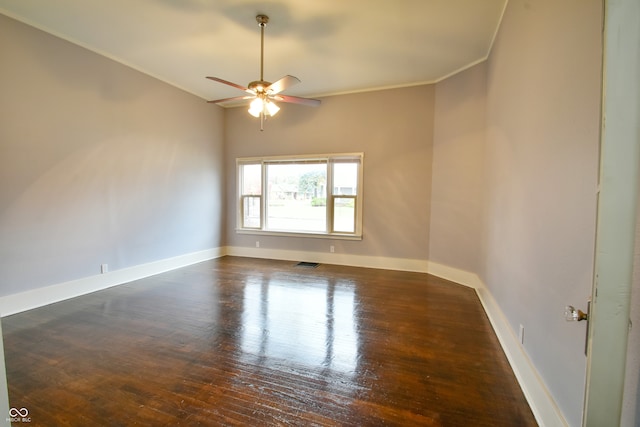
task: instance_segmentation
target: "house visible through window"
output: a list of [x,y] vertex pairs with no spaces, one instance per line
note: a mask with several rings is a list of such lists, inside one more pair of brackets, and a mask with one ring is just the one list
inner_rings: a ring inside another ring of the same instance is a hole
[[362,173],[363,153],[314,156],[253,158],[237,159],[238,177],[238,230],[242,232],[260,232],[272,234],[303,234],[349,238],[360,238],[362,234]]

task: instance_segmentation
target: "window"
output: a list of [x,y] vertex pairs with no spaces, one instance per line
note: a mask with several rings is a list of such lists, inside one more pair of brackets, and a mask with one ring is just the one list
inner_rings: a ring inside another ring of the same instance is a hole
[[238,229],[241,233],[296,234],[350,238],[362,238],[362,167],[363,153],[354,154],[284,157],[250,158],[237,159],[238,179]]

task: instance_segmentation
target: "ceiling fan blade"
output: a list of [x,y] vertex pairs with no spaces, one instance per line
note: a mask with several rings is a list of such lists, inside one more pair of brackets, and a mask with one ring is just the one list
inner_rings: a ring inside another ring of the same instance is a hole
[[231,86],[249,93],[254,93],[254,92],[246,87],[242,86],[238,84],[221,79],[220,78],[207,76],[206,78],[212,80]]
[[207,101],[209,103],[215,103],[215,104],[228,102],[233,101],[237,101],[251,99],[255,98],[255,96],[251,96],[247,95],[248,96],[242,96],[227,98],[215,100]]
[[289,103],[299,104],[304,105],[311,106],[315,107],[320,105],[321,101],[317,99],[305,98],[287,95],[277,95],[273,96],[273,100]]
[[267,92],[273,95],[283,91],[288,88],[296,84],[300,83],[299,79],[295,77],[290,75],[283,76],[284,77],[268,86],[266,89]]

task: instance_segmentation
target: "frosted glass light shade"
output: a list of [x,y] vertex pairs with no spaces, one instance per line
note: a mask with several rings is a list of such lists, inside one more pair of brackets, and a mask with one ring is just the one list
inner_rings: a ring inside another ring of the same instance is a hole
[[264,105],[263,100],[260,98],[256,98],[251,102],[250,107],[248,111],[251,115],[255,117],[259,117],[260,113],[263,111]]
[[268,114],[271,116],[273,116],[281,109],[275,103],[268,101],[267,101],[265,106]]

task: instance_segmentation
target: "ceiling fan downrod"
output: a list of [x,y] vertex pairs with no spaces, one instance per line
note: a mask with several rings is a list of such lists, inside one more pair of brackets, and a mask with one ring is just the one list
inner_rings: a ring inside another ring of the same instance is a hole
[[255,91],[257,97],[262,99],[265,102],[267,98],[266,89],[272,84],[264,80],[264,29],[269,21],[269,16],[260,14],[256,16],[256,20],[261,30],[261,37],[260,60],[260,80],[250,82],[248,86],[249,89]]
[[260,15],[262,14],[256,16],[256,20],[261,30],[261,46],[260,69],[260,81],[264,81],[263,75],[264,53],[264,29],[269,21],[269,17],[266,15]]

